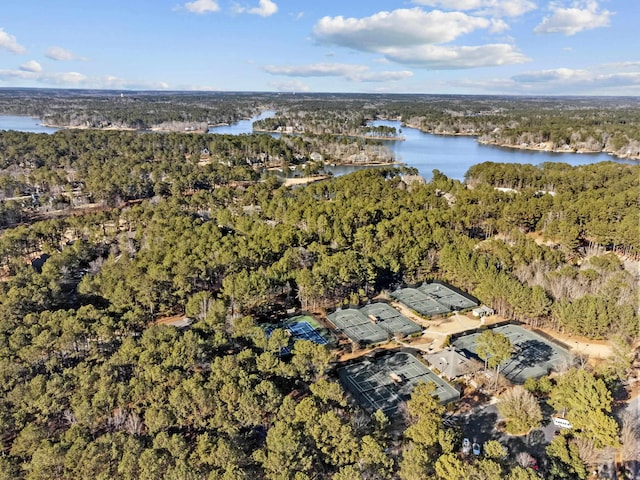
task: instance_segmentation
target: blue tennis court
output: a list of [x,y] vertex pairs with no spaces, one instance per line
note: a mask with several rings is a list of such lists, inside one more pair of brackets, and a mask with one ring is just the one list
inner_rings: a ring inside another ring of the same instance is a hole
[[326,339],[317,332],[309,323],[305,322],[297,322],[287,325],[286,327],[291,333],[295,339],[300,339],[309,340],[321,345],[324,345],[328,343]]
[[[283,357],[287,356],[291,354],[291,349],[287,346],[285,346],[281,348],[280,352],[280,356]],[[273,326],[269,326],[264,329],[267,336],[267,338],[269,338],[274,330],[277,328]]]
[[[273,331],[277,328],[282,328],[288,331],[292,341],[301,340],[308,340],[320,345],[324,345],[328,344],[328,340],[321,335],[312,325],[304,321],[299,322],[294,322],[284,326],[285,327],[277,327],[272,325],[265,327],[263,327],[267,336],[270,337]],[[283,357],[291,354],[292,346],[292,342],[290,341],[288,346],[282,347],[280,354]]]

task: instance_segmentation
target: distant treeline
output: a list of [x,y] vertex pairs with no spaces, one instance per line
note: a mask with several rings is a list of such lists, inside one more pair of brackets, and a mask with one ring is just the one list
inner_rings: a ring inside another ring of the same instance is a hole
[[461,134],[478,136],[480,141],[519,148],[542,148],[566,151],[608,152],[621,157],[640,158],[640,100],[633,97],[606,98],[602,97],[529,97],[351,94],[308,94],[168,92],[83,92],[60,90],[7,90],[0,91],[0,112],[7,114],[29,115],[37,117],[49,124],[98,128],[108,127],[142,129],[160,128],[169,129],[201,128],[207,124],[231,123],[268,109],[277,111],[276,118],[258,121],[257,128],[275,131],[279,126],[298,133],[317,134],[361,135],[367,133],[365,125],[368,120],[387,118],[401,119],[403,123],[436,134]]

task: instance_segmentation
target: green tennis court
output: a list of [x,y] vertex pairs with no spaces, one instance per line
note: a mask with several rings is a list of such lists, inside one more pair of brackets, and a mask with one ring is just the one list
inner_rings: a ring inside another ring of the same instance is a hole
[[[572,362],[572,356],[568,351],[541,336],[536,333],[516,325],[504,325],[492,329],[494,333],[504,334],[511,342],[514,348],[513,356],[501,367],[501,373],[513,383],[523,384],[528,378],[537,378],[562,369],[566,366],[570,366]],[[455,349],[464,351],[477,358],[477,339],[481,332],[462,336],[451,342]]]
[[353,341],[365,344],[372,344],[384,342],[389,339],[389,333],[381,327],[374,323],[364,314],[356,309],[345,309],[341,310],[337,310],[326,317],[342,332]]
[[472,308],[478,305],[477,301],[470,296],[462,293],[454,288],[440,282],[433,282],[429,283],[424,283],[418,287],[414,288],[409,287],[398,289],[391,294],[395,298],[416,312],[424,316],[429,317]]
[[476,301],[446,285],[437,282],[425,283],[416,289],[434,299],[439,303],[447,307],[452,311],[463,310],[475,307],[479,304]]
[[407,318],[388,304],[384,303],[373,303],[359,309],[340,309],[326,316],[333,324],[353,341],[365,344],[372,344],[384,342],[398,334],[405,336],[413,335],[422,331],[421,327]]
[[406,317],[389,305],[381,302],[379,303],[373,303],[360,309],[363,314],[369,318],[375,318],[378,325],[389,333],[394,336],[399,333],[405,336],[409,336],[418,333],[422,332],[422,327],[417,324]]
[[392,296],[411,309],[426,317],[430,317],[449,313],[451,309],[419,290],[414,288],[402,288],[391,293]]
[[398,415],[401,403],[409,399],[414,387],[420,382],[429,383],[434,383],[436,388],[433,394],[443,404],[459,399],[460,394],[456,389],[439,377],[412,355],[404,352],[389,353],[374,359],[369,359],[339,369],[338,374],[341,382],[352,394],[358,403],[370,412],[380,409],[388,416]]

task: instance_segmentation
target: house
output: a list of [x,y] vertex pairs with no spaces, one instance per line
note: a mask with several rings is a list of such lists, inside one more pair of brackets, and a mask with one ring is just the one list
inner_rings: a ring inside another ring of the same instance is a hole
[[483,365],[479,361],[469,358],[462,353],[451,347],[449,347],[441,351],[427,355],[424,357],[432,368],[437,369],[445,378],[452,379],[472,374],[482,369]]
[[472,314],[476,317],[482,318],[483,317],[492,315],[495,313],[493,309],[484,305],[481,306],[476,308],[472,309]]

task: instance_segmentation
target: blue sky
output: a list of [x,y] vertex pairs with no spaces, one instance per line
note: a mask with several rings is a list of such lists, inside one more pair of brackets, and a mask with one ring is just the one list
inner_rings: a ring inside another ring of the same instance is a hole
[[248,91],[572,95],[640,95],[640,0],[377,0],[127,0],[81,1],[10,0],[0,3],[0,87],[34,87]]

